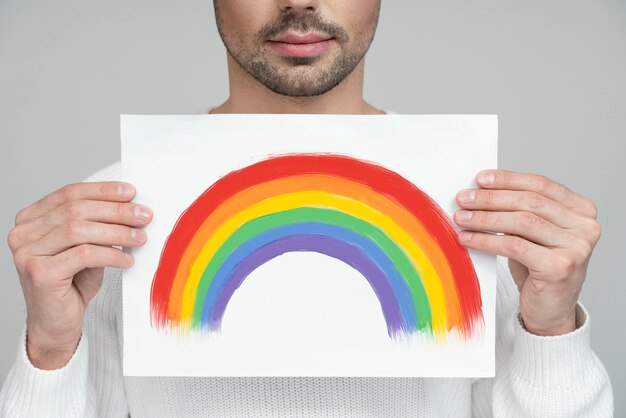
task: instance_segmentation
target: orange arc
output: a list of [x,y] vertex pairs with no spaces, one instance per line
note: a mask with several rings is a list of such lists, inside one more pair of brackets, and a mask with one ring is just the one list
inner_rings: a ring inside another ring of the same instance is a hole
[[377,210],[386,214],[413,237],[428,258],[439,275],[444,289],[446,309],[448,320],[445,328],[449,331],[456,325],[463,326],[463,313],[453,275],[445,255],[432,236],[417,219],[401,205],[361,183],[337,176],[322,174],[305,174],[285,177],[254,185],[239,192],[220,204],[202,223],[185,250],[177,268],[168,303],[168,318],[173,321],[180,321],[184,288],[192,265],[206,241],[218,227],[235,213],[269,197],[285,193],[312,190],[323,190],[329,193],[345,196],[368,205]]

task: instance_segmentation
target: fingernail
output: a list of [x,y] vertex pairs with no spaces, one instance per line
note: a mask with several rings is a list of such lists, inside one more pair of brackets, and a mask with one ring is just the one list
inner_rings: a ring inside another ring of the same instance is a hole
[[468,241],[471,239],[472,233],[464,230],[465,231],[461,231],[458,236],[461,241]]
[[133,196],[133,195],[135,191],[134,187],[131,185],[126,183],[122,183],[118,188],[118,193],[121,197],[125,198]]
[[486,185],[490,185],[494,183],[495,178],[495,174],[491,172],[483,172],[478,175],[477,180],[479,184]]
[[146,233],[143,230],[139,229],[132,229],[131,232],[132,237],[135,241],[140,242],[141,242],[145,241],[146,237]]
[[151,217],[151,210],[146,207],[142,206],[135,206],[133,210],[135,217],[143,221],[148,221]]
[[472,211],[462,210],[458,210],[456,213],[457,219],[461,221],[466,221],[472,218],[473,213]]
[[459,191],[458,198],[461,203],[469,203],[474,201],[475,200],[476,194],[475,190],[464,190],[460,192]]

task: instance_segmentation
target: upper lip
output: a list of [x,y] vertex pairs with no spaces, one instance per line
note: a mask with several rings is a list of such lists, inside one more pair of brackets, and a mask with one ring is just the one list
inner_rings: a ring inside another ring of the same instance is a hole
[[333,38],[329,36],[322,33],[314,32],[309,33],[305,34],[300,34],[293,32],[284,32],[268,40],[275,42],[291,43],[292,44],[299,44],[314,43],[323,41]]

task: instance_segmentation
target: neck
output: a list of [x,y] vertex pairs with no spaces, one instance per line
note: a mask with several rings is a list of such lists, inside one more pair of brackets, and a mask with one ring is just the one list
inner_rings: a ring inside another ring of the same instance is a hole
[[310,97],[290,97],[278,94],[268,89],[249,74],[228,54],[229,97],[224,103],[210,111],[211,114],[222,113],[238,113],[245,114],[266,113],[283,114],[287,113],[296,114],[385,114],[368,103],[363,98],[364,60],[359,63],[352,73],[345,78],[339,85],[324,94]]

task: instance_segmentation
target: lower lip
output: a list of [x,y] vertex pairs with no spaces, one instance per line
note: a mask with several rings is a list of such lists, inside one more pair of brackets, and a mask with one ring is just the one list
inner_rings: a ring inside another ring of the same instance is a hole
[[314,57],[320,55],[330,48],[333,42],[333,38],[319,42],[298,44],[281,42],[269,41],[267,43],[268,47],[285,56],[294,57]]

